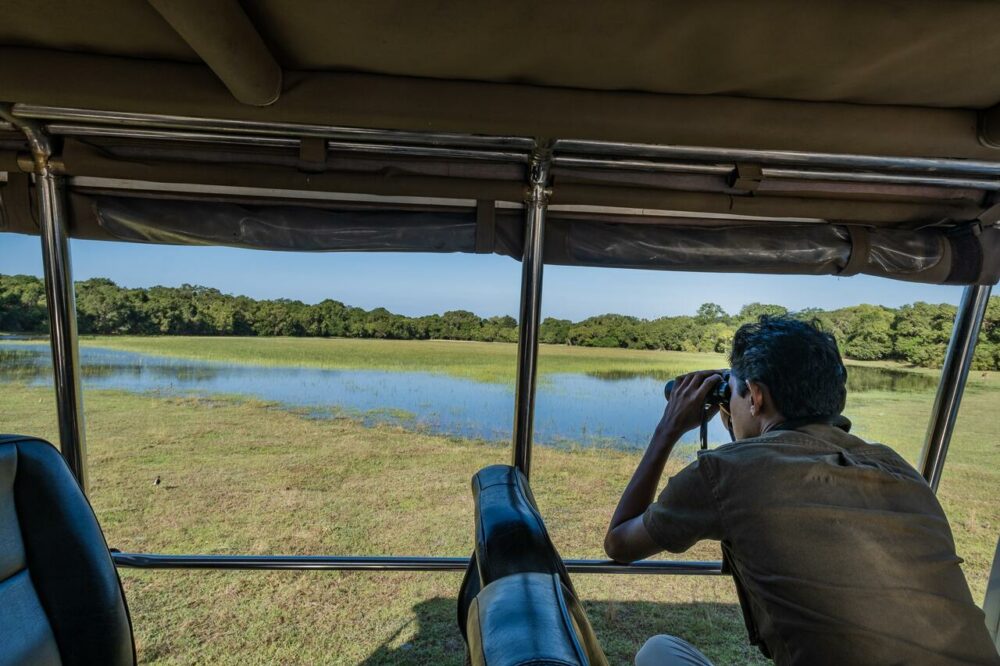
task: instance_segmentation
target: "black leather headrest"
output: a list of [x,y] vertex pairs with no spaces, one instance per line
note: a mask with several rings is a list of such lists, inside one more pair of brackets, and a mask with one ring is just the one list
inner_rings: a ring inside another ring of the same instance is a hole
[[550,539],[524,475],[513,467],[505,465],[493,465],[482,470],[473,477],[472,486],[475,503],[476,533],[476,555],[481,583],[485,585],[511,574],[533,572],[559,575],[563,583],[573,592],[572,584],[559,555]]

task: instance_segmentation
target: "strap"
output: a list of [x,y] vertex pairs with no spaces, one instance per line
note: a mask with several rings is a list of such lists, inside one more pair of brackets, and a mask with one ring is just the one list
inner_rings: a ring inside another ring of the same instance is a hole
[[477,200],[476,221],[476,226],[475,253],[480,254],[491,254],[494,252],[495,240],[495,202],[492,200]]
[[869,230],[865,227],[854,225],[848,225],[847,228],[849,235],[851,246],[851,253],[848,261],[844,267],[837,274],[838,276],[847,277],[855,275],[859,273],[867,266],[870,249],[870,245]]
[[8,181],[2,192],[3,214],[0,218],[0,223],[6,222],[5,229],[10,229],[21,233],[25,233],[32,229],[37,231],[39,227],[34,217],[32,209],[32,198],[30,188],[30,174],[18,172],[8,172]]
[[730,186],[735,189],[742,190],[748,192],[753,192],[757,190],[764,176],[760,165],[754,164],[737,163],[735,171],[730,175]]
[[996,203],[982,212],[978,217],[978,220],[985,226],[991,226],[1000,223],[1000,203]]
[[322,137],[304,137],[300,139],[299,151],[300,171],[317,173],[325,170],[327,153],[326,143],[326,139]]
[[947,232],[947,239],[951,247],[951,265],[949,273],[945,279],[945,284],[975,284],[980,278],[984,261],[982,244],[979,238],[982,231],[980,224],[976,223],[970,223]]

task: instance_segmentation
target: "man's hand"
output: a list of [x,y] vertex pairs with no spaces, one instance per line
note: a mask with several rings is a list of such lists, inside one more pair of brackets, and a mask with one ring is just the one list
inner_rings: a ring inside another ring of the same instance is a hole
[[[664,439],[675,439],[695,428],[700,426],[703,416],[705,400],[712,389],[718,385],[723,379],[721,370],[705,370],[687,374],[676,378],[671,395],[657,429],[657,434]],[[706,418],[712,418],[719,409],[714,406]]]

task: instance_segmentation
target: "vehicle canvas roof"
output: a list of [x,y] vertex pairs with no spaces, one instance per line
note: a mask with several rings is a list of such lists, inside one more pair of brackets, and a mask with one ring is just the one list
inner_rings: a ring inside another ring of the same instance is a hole
[[[883,173],[877,187],[809,174],[767,173],[757,180],[725,175],[619,177],[597,169],[555,171],[552,206],[627,208],[758,217],[762,220],[808,220],[905,228],[966,225],[994,207],[999,175],[1000,45],[991,32],[1000,19],[1000,4],[970,0],[856,2],[769,0],[762,2],[465,2],[461,3],[222,1],[212,3],[39,0],[7,3],[0,29],[0,100],[26,109],[21,115],[48,121],[45,109],[81,109],[271,124],[287,124],[651,145],[955,160],[988,165],[975,181],[895,183]],[[59,163],[66,175],[112,179],[139,174],[147,181],[405,196],[417,195],[514,202],[522,200],[523,178],[512,177],[509,165],[480,165],[478,175],[459,174],[455,161],[417,167],[414,161],[344,157],[305,179],[301,161],[290,174],[278,148],[228,149],[226,165],[218,164],[219,145],[165,156],[156,137],[82,138],[69,133]],[[23,146],[13,129],[0,135],[0,171],[24,171]],[[72,232],[80,237],[108,237],[97,221],[74,205]],[[16,213],[6,212],[8,230],[28,231]],[[737,156],[724,165],[770,164]],[[753,181],[752,190],[733,186]]]

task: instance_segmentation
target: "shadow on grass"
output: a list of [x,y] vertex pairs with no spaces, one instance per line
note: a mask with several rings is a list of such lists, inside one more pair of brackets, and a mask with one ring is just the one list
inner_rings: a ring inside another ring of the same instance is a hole
[[[649,636],[660,633],[669,633],[680,636],[696,645],[716,664],[768,664],[748,642],[739,605],[718,603],[661,603],[634,601],[590,601],[583,604],[611,665],[632,665],[635,654]],[[362,662],[362,666],[422,666],[426,665],[461,666],[465,663],[465,645],[456,625],[456,600],[438,597],[417,604],[413,609],[414,616],[399,626],[395,633]]]

